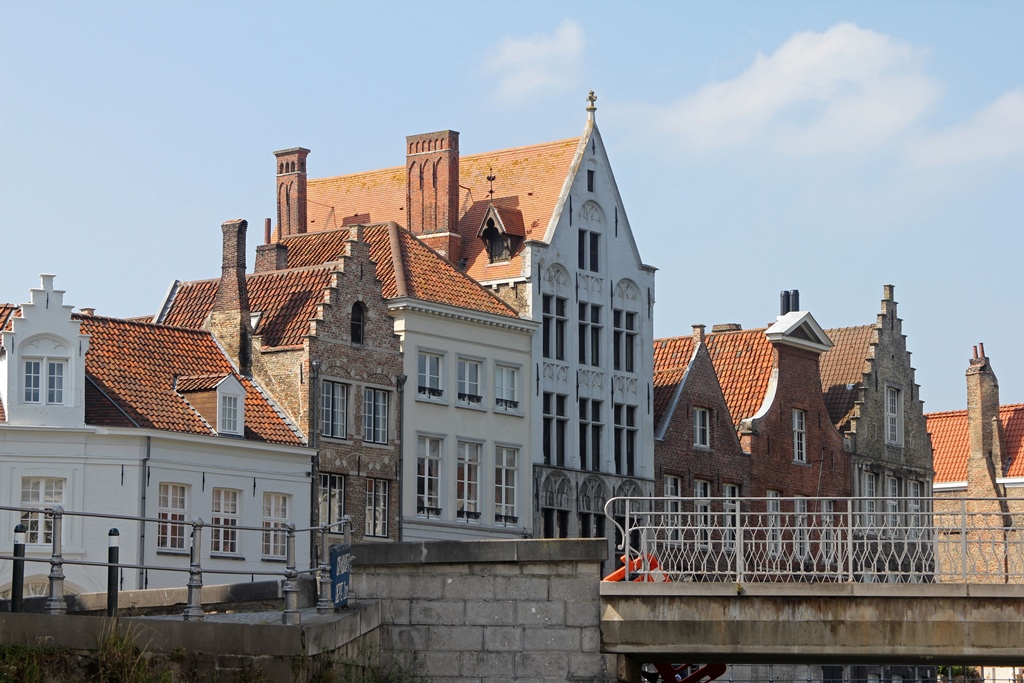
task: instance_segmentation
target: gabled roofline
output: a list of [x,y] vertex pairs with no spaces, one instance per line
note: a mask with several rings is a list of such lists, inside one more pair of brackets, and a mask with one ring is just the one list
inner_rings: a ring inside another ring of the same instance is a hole
[[663,441],[669,425],[671,422],[677,407],[690,372],[695,362],[700,348],[705,344],[702,340],[694,346],[694,350],[673,395],[660,424],[656,426],[655,441]]
[[[808,311],[793,311],[779,317],[765,332],[766,337],[773,343],[778,343],[811,350],[822,353],[832,348],[833,344],[822,328]],[[809,340],[792,336],[793,332],[801,328],[809,329],[813,338]]]

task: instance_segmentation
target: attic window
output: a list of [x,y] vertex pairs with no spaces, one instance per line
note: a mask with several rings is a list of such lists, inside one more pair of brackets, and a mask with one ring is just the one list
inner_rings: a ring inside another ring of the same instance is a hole
[[488,254],[490,263],[505,261],[510,260],[510,241],[508,236],[501,233],[496,226],[493,218],[488,218],[482,234]]
[[593,170],[587,170],[587,189],[590,193],[594,191],[594,187],[595,171]]
[[216,430],[220,435],[242,436],[244,432],[245,416],[245,389],[240,383],[229,376],[226,380],[219,383],[217,387],[217,421]]
[[351,343],[360,345],[364,344],[365,315],[363,307],[361,303],[357,302],[352,306],[351,319]]

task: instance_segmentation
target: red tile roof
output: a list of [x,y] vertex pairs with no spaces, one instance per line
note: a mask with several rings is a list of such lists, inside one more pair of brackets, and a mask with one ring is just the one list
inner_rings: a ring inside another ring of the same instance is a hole
[[293,429],[251,381],[235,373],[229,362],[208,332],[94,316],[74,316],[82,321],[81,332],[90,335],[90,347],[86,357],[86,371],[88,376],[86,418],[88,424],[112,426],[133,426],[197,434],[212,434],[216,433],[175,388],[176,379],[183,377],[234,375],[245,389],[245,439],[301,446],[301,440]]
[[[543,239],[580,142],[579,137],[559,141],[463,156],[459,159],[460,215],[458,230],[462,238],[462,255],[468,259],[470,277],[481,281],[522,276],[522,266],[517,252],[508,263],[489,265],[482,241],[476,236],[489,202],[487,175],[495,175],[493,204],[501,209],[503,221],[508,212],[519,211],[527,239]],[[365,223],[392,221],[407,226],[405,166],[399,166],[380,170],[319,179],[310,179],[307,186],[309,231],[334,229],[353,222],[344,220],[352,216]]]
[[870,347],[873,336],[874,325],[830,329],[825,331],[833,343],[833,347],[820,356],[820,371],[825,404],[833,424],[842,432],[853,415],[858,394],[858,386],[863,380],[863,373],[869,370],[868,358],[871,352]]
[[[765,328],[748,330],[713,332],[704,337],[732,419],[737,428],[742,419],[752,417],[762,405],[774,364],[773,347],[765,335]],[[666,401],[665,395],[674,376],[670,372],[685,369],[693,353],[693,338],[689,336],[654,340],[655,385],[661,382],[662,401]],[[655,420],[658,425],[659,417],[656,413]],[[681,372],[675,380],[681,379]],[[661,408],[667,407],[667,402]]]
[[[926,414],[927,429],[931,436],[933,451],[933,466],[936,472],[934,483],[964,482],[967,478],[967,462],[970,452],[967,411],[959,410]],[[1000,406],[1000,419],[1003,425],[1004,435],[1004,458],[1009,464],[1006,477],[1024,477],[1024,403]]]

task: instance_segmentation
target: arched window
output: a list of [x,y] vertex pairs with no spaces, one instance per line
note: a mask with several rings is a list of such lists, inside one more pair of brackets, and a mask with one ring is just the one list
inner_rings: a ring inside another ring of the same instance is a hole
[[365,320],[365,313],[361,303],[357,302],[352,306],[351,319],[351,343],[360,345],[364,344]]
[[584,481],[581,489],[579,507],[579,536],[585,538],[599,538],[605,536],[605,517],[604,508],[607,498],[605,486],[600,480],[594,477],[590,477]]
[[542,537],[547,538],[567,538],[569,534],[568,528],[569,510],[571,504],[569,492],[570,484],[566,476],[557,472],[551,472],[544,482],[542,489],[541,507],[542,517]]

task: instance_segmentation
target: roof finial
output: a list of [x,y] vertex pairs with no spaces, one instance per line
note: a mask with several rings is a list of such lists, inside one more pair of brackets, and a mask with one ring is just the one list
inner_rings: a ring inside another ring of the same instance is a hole
[[493,173],[493,168],[489,166],[489,173],[486,177],[486,180],[490,183],[490,188],[488,192],[490,202],[493,203],[493,196],[494,192],[493,187],[493,183],[496,177]]
[[591,90],[587,98],[588,104],[586,111],[592,115],[596,110],[596,106],[595,105],[597,98],[593,90]]

